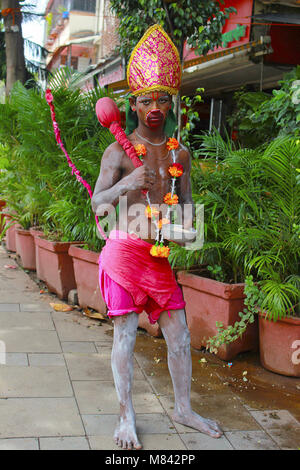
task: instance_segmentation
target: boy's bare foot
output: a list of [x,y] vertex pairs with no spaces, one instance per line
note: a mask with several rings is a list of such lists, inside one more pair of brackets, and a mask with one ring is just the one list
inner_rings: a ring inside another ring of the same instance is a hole
[[223,432],[215,421],[208,419],[206,419],[197,414],[191,411],[186,414],[181,415],[175,411],[173,415],[173,420],[178,423],[187,426],[191,427],[214,438],[219,438],[222,436]]
[[134,449],[138,450],[143,448],[139,441],[137,437],[136,431],[135,418],[120,418],[114,434],[114,440],[116,444],[123,449]]

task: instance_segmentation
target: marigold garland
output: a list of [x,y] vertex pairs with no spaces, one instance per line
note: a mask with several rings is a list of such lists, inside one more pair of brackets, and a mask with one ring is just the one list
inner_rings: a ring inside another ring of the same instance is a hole
[[[148,204],[145,209],[145,216],[148,218],[152,218],[157,228],[157,240],[150,250],[150,254],[155,257],[168,258],[170,251],[169,247],[163,244],[163,238],[160,232],[163,226],[163,225],[171,223],[168,217],[171,206],[178,204],[178,196],[174,192],[176,179],[182,175],[184,170],[183,166],[179,163],[175,163],[175,152],[173,155],[173,164],[167,169],[172,178],[172,186],[171,191],[164,196],[164,202],[169,206],[166,217],[157,220],[160,214],[159,210],[151,205],[148,192],[146,194]],[[147,153],[146,147],[142,144],[138,144],[134,147],[139,158],[142,160]],[[166,144],[168,151],[178,149],[179,143],[175,138],[170,138]]]

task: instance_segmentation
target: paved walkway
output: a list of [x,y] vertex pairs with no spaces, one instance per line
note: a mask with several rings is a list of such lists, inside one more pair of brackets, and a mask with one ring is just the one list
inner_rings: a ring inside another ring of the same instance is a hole
[[[48,302],[53,302],[53,296],[41,294],[38,287],[22,269],[9,269],[7,265],[17,265],[0,246],[0,340],[6,348],[6,363],[0,366],[0,449],[65,449],[94,449],[111,450],[118,449],[114,444],[112,437],[118,414],[118,404],[111,371],[110,360],[113,330],[110,322],[101,322],[85,317],[77,310],[66,313],[53,311]],[[134,404],[137,414],[137,428],[144,449],[156,450],[235,449],[296,449],[300,447],[300,415],[299,398],[300,380],[287,378],[263,371],[256,359],[236,360],[231,368],[211,355],[193,351],[193,372],[192,403],[195,410],[205,416],[218,420],[225,432],[223,437],[217,440],[172,422],[170,416],[173,404],[172,387],[167,368],[165,340],[152,338],[139,330],[135,352]]]

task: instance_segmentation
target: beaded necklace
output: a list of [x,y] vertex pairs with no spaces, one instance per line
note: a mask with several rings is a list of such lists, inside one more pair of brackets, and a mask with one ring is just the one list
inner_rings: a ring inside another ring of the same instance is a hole
[[[149,191],[145,192],[145,196],[148,204],[145,210],[146,217],[151,218],[155,226],[156,234],[155,244],[151,246],[150,253],[152,256],[166,258],[169,256],[170,250],[168,246],[164,245],[164,239],[162,231],[162,226],[171,223],[169,219],[170,215],[171,207],[178,204],[178,197],[175,193],[176,180],[183,174],[183,167],[180,163],[176,163],[176,153],[175,151],[179,145],[178,141],[174,138],[170,138],[166,144],[168,151],[171,151],[172,158],[173,162],[171,166],[169,166],[168,171],[171,177],[171,191],[164,196],[164,201],[168,206],[167,212],[164,218],[159,219],[159,211],[152,206],[149,195]],[[139,158],[143,163],[143,157],[148,153],[146,148],[143,144],[139,144],[134,147]]]

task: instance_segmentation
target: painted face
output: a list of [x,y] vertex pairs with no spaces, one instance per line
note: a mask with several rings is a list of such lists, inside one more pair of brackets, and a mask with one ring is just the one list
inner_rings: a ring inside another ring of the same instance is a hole
[[168,112],[171,107],[171,100],[170,96],[166,93],[162,92],[153,92],[148,94],[137,97],[136,104],[136,110],[138,117],[147,127],[155,129],[163,125],[167,116]]

